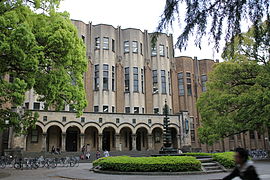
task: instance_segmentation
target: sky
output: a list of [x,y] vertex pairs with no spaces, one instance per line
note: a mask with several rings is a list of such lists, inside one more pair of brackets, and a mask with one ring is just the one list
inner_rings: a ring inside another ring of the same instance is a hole
[[[120,26],[123,28],[137,28],[143,30],[148,30],[148,32],[154,32],[157,26],[164,8],[166,0],[65,0],[61,3],[58,12],[66,11],[70,13],[70,19],[82,20],[86,23],[91,22],[94,24],[110,24],[115,27]],[[174,51],[176,56],[188,56],[192,57],[196,56],[200,59],[218,59],[222,61],[220,52],[218,53],[212,48],[214,44],[209,44],[207,35],[203,40],[202,49],[200,49],[194,45],[194,39],[195,38],[191,37],[187,49],[180,52],[178,48]],[[184,24],[180,24],[176,21],[173,25],[173,27],[168,29],[165,33],[172,33],[174,38],[174,44],[177,40],[177,38],[181,33]],[[183,22],[184,18],[185,11],[185,7],[180,7],[179,11],[180,13],[180,22]],[[221,43],[221,51],[224,46],[224,43]]]

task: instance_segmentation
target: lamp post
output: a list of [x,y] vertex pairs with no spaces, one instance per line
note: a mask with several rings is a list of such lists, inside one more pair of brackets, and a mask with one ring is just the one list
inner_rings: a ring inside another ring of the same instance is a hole
[[177,150],[175,149],[173,149],[172,144],[172,140],[171,129],[170,131],[169,126],[170,118],[168,116],[169,112],[169,108],[167,104],[167,102],[165,99],[165,104],[163,110],[164,119],[163,122],[163,146],[161,150],[160,149],[160,154],[170,154],[177,153]]

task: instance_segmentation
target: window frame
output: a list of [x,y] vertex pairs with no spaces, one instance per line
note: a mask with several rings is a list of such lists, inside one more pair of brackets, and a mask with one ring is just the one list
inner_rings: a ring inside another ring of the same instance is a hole
[[133,92],[139,92],[139,71],[138,67],[133,67]]
[[159,53],[160,57],[165,57],[165,46],[161,44],[159,46]]
[[124,91],[125,92],[130,92],[130,68],[129,67],[125,67],[124,70],[124,88],[125,86]]
[[124,54],[129,53],[130,53],[130,42],[128,41],[124,41]]
[[[39,137],[39,133],[37,128],[35,129],[31,129],[31,143],[38,143]],[[33,132],[36,132],[36,134],[33,134]],[[36,139],[33,140],[34,136]]]
[[[103,37],[103,44],[102,49],[105,50],[109,50],[109,45],[110,45],[109,41],[109,37]],[[105,44],[105,39],[107,41]],[[105,46],[106,43],[106,48]]]
[[115,52],[115,41],[116,40],[112,39],[112,52]]
[[100,73],[99,75],[100,68],[99,64],[95,64],[97,65],[94,65],[94,91],[98,91],[99,90],[100,82]]
[[161,78],[161,93],[163,94],[167,94],[167,90],[166,85],[167,85],[166,80],[166,71],[165,70],[161,70],[160,72]]
[[95,50],[100,50],[100,44],[101,46],[100,37],[96,37],[95,40]]
[[[138,41],[132,41],[132,53],[138,54]],[[134,47],[134,45],[135,45],[135,46]]]
[[[103,67],[103,89],[104,91],[108,91],[109,89],[109,65],[107,64],[103,64],[102,68]],[[105,87],[104,85],[105,83],[106,85]],[[108,68],[105,68],[106,67]]]

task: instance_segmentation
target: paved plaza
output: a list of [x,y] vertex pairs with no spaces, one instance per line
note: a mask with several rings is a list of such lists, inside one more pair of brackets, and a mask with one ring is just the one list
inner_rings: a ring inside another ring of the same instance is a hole
[[[61,168],[59,167],[55,169],[50,169],[42,168],[35,170],[16,170],[12,168],[0,169],[0,179],[7,180],[71,180],[128,180],[142,180],[146,179],[153,180],[201,180],[216,179],[224,177],[227,173],[212,174],[202,175],[194,175],[172,176],[142,176],[136,175],[138,176],[132,175],[114,175],[98,174],[88,170],[93,166],[87,163],[82,163],[79,167],[69,168]],[[256,162],[256,166],[262,180],[270,180],[270,162]],[[3,177],[5,173],[10,175],[7,177]]]

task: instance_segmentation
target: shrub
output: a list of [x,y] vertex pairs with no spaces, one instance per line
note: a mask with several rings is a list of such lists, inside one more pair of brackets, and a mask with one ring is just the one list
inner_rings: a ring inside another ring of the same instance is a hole
[[123,156],[120,156],[116,157],[112,157],[102,158],[93,162],[93,166],[96,167],[96,166],[100,166],[102,170],[120,171],[127,172],[174,172],[193,171],[197,171],[201,170],[201,162],[197,160],[196,159],[195,157],[179,156],[172,156],[150,157],[133,157]]
[[213,155],[213,159],[218,162],[226,168],[233,168],[235,166],[234,153],[235,152],[226,152],[222,153],[214,153]]

